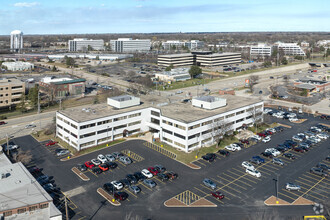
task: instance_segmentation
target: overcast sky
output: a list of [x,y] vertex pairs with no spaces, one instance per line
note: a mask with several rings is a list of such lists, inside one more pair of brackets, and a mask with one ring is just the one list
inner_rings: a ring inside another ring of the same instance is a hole
[[0,35],[9,35],[11,31],[17,29],[22,31],[26,34],[64,34],[87,33],[142,33],[165,32],[226,32],[249,31],[330,31],[330,0],[34,0],[30,1],[0,0]]

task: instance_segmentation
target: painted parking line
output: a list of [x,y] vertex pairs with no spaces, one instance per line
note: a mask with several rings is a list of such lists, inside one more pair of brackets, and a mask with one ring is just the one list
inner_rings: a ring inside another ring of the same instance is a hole
[[174,198],[175,198],[180,201],[186,205],[189,205],[195,202],[196,201],[198,201],[201,197],[194,193],[188,190],[185,191],[173,197]]
[[[246,172],[242,170],[239,170],[235,168],[231,168],[238,172],[244,174],[246,174]],[[241,175],[235,174],[236,175],[240,176]]]
[[135,193],[130,192],[130,190],[126,189],[124,189],[125,191],[131,195],[132,195],[136,198],[138,198],[137,195],[133,194]]
[[306,178],[311,179],[315,181],[319,181],[321,179],[319,178],[315,178],[319,176],[314,176],[309,173],[306,174],[302,174],[302,177],[303,175],[305,179]]
[[98,177],[98,175],[97,175],[90,170],[87,170],[95,176]]
[[[269,172],[277,173],[276,172],[276,171],[271,170],[263,166],[264,167],[258,167],[257,170],[259,169],[260,171],[260,169],[265,170]],[[266,173],[268,175],[272,175],[274,174]]]
[[165,183],[157,178],[153,177],[155,178],[152,178],[154,181],[157,180],[156,182],[161,182],[159,183],[165,184]]
[[323,178],[316,183],[308,190],[301,196],[305,195],[314,188],[326,178]]
[[130,150],[126,149],[127,150],[122,150],[121,152],[134,160],[134,161],[139,162],[143,161],[144,159],[143,157]]
[[208,166],[207,165],[203,163],[198,160],[192,162],[198,162],[196,163],[200,164],[204,166]]
[[[299,181],[299,182],[309,186],[310,188],[314,183],[315,185],[315,180],[314,182],[310,180],[300,177],[297,177],[303,180],[308,182],[310,185],[307,184]],[[322,188],[326,188],[330,189],[330,188],[326,186],[320,185]]]
[[153,190],[151,188],[147,186],[143,183],[144,184],[139,184],[142,186],[151,191]]
[[[310,173],[308,174],[316,178],[317,179],[324,178],[321,176],[317,175],[313,173]],[[324,181],[329,181],[327,180],[326,180]]]
[[[252,187],[253,186],[249,184],[244,181],[243,181],[239,179],[236,181],[238,181],[248,186]],[[233,178],[234,180],[234,178],[224,173],[221,175],[224,175],[228,177],[229,178]],[[217,177],[221,178],[219,175]]]
[[[309,193],[312,193],[317,195],[318,196],[324,197],[327,198],[329,197],[323,194],[318,193],[314,191],[310,191]],[[304,190],[308,191],[306,190],[309,190],[305,188]],[[319,190],[319,188],[315,189],[318,190]],[[325,193],[327,193],[326,191]],[[302,186],[302,188],[303,188],[303,187]]]
[[238,197],[237,196],[222,188],[221,187],[220,191],[223,191],[229,194],[234,197]]
[[202,193],[206,195],[209,195],[211,193],[207,193],[200,189],[196,187],[193,188],[195,189]]
[[292,198],[291,196],[284,194],[280,192],[278,192],[278,194],[286,197],[294,201],[296,200],[296,198]]
[[[241,186],[233,182],[232,183],[232,184],[244,190],[247,190],[247,188]],[[224,184],[212,178],[211,179],[221,184]],[[223,178],[220,178],[226,181],[230,182],[231,181]],[[233,179],[236,180],[238,179]]]

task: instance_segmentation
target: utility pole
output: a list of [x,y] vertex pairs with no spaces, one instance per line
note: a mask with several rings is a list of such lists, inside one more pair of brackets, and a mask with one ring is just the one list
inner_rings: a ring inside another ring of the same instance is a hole
[[9,142],[8,133],[6,133],[6,137],[7,147],[7,154],[9,157]]
[[41,131],[41,123],[40,110],[40,98],[39,87],[38,89],[38,108],[39,122],[39,127]]
[[64,197],[65,201],[65,206],[66,216],[66,220],[69,220],[68,211],[67,198],[66,196]]

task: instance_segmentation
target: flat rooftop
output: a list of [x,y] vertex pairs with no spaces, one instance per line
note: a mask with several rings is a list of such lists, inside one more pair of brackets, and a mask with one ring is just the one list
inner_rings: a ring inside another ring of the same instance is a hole
[[136,97],[128,95],[120,95],[122,96],[110,97],[109,98],[114,100],[120,102],[131,100],[136,98]]
[[9,78],[0,78],[0,85],[4,85],[15,84],[20,84],[24,83],[22,81],[18,79],[13,77],[14,78],[7,77]]
[[158,58],[171,58],[184,57],[191,56],[192,58],[193,54],[189,53],[182,53],[180,54],[174,54],[162,55],[158,55]]
[[241,97],[230,95],[215,95],[214,97],[222,98],[227,100],[227,105],[223,107],[212,110],[208,110],[195,107],[193,107],[191,103],[182,103],[182,97],[178,96],[169,96],[148,95],[144,96],[141,96],[141,105],[131,107],[123,109],[117,109],[110,106],[105,103],[90,106],[88,111],[83,111],[81,107],[79,107],[58,111],[62,114],[79,123],[102,118],[115,115],[122,113],[153,107],[161,110],[161,114],[166,117],[186,123],[189,123],[212,116],[218,114],[224,113],[229,111],[260,102],[260,100]]

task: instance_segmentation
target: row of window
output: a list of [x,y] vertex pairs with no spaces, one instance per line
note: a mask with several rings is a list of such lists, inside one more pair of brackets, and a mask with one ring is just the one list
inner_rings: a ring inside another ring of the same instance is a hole
[[176,124],[165,120],[162,120],[162,123],[172,126],[177,127],[175,128],[179,128],[183,130],[186,130],[186,127],[181,125]]
[[[49,207],[49,203],[43,203],[45,204],[40,204],[38,208],[38,206],[39,205],[34,205],[29,207],[25,207],[23,208],[17,209],[17,214],[21,214],[26,212],[28,210],[30,212],[37,210],[39,208],[40,209],[44,209]],[[3,213],[3,216],[6,217],[11,216],[13,213],[13,211],[7,211]]]

